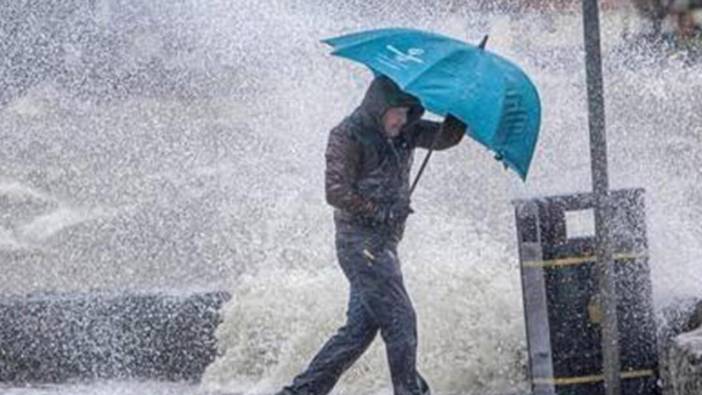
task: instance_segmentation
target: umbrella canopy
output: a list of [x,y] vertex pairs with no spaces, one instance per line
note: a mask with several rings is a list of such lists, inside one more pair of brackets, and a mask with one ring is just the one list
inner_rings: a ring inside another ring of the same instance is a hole
[[417,97],[428,110],[438,115],[445,116],[449,113],[468,124],[468,135],[494,152],[498,158],[520,175],[522,179],[526,178],[538,137],[541,115],[539,95],[534,85],[520,68],[502,57],[461,41],[437,34],[413,29],[392,28],[366,31],[322,40],[334,48],[332,54],[359,62],[367,66],[375,73],[388,76],[405,91]]

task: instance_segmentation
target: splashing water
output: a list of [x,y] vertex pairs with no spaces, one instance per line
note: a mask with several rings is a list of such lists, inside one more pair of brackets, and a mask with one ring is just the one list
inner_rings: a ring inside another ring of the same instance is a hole
[[[208,368],[202,386],[204,390],[261,393],[286,385],[303,368],[324,341],[343,322],[348,286],[334,258],[332,210],[323,200],[323,156],[327,132],[358,104],[371,76],[364,68],[330,56],[319,39],[366,28],[401,26],[429,29],[473,42],[490,33],[489,47],[521,64],[533,78],[543,98],[543,128],[528,183],[522,184],[472,140],[434,156],[412,201],[415,209],[400,250],[405,278],[419,318],[419,366],[437,394],[506,392],[524,387],[526,354],[512,198],[588,191],[590,187],[589,156],[581,24],[578,12],[488,12],[418,0],[328,2],[186,1],[171,5],[165,1],[137,7],[137,1],[100,2],[98,13],[111,29],[129,31],[135,44],[124,51],[136,66],[161,58],[163,70],[196,70],[198,78],[184,72],[137,95],[116,90],[85,96],[79,83],[44,80],[0,109],[3,173],[0,180],[0,201],[7,209],[0,219],[0,251],[11,260],[2,285],[8,292],[94,288],[180,289],[223,288],[233,293],[217,335],[223,354]],[[640,25],[628,10],[605,14],[603,26],[607,119],[612,188],[645,187],[649,243],[656,304],[661,307],[677,297],[699,294],[702,205],[700,67],[648,49],[622,36]],[[338,394],[388,394],[389,379],[382,342],[378,338],[369,351],[345,374],[336,389]],[[181,47],[174,49],[154,31],[172,35]],[[64,50],[69,61],[80,55],[79,45]],[[131,92],[142,83],[114,82]]]

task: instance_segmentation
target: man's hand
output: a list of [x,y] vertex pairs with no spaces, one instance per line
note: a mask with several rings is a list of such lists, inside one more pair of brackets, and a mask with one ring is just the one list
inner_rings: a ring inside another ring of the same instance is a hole
[[442,130],[442,133],[453,135],[454,134],[458,135],[462,135],[466,130],[467,126],[464,122],[450,114],[447,114],[441,126]]

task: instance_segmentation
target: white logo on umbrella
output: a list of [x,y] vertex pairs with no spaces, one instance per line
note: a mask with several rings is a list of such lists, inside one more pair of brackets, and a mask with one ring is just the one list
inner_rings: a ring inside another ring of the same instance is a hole
[[407,53],[405,53],[400,50],[392,45],[387,45],[386,48],[395,54],[394,59],[399,62],[404,63],[412,61],[413,62],[421,64],[425,62],[419,57],[424,54],[424,50],[420,48],[411,48],[407,50]]

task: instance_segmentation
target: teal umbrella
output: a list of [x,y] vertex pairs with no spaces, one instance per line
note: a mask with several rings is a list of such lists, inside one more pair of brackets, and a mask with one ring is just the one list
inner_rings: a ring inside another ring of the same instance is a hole
[[516,171],[525,181],[539,133],[541,113],[539,95],[534,85],[521,69],[507,60],[484,49],[484,43],[476,46],[438,34],[411,29],[392,28],[360,32],[322,40],[333,47],[332,54],[359,62],[367,66],[375,73],[389,77],[405,91],[417,97],[428,110],[440,116],[451,114],[468,124],[468,135],[495,153],[497,158]]

